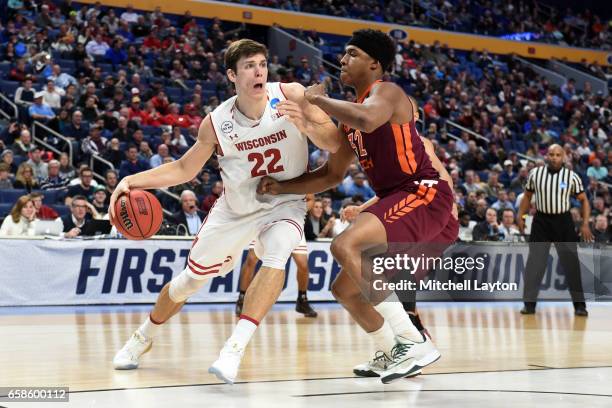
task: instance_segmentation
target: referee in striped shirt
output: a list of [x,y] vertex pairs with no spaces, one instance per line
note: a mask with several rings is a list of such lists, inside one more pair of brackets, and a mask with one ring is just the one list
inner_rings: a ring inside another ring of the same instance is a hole
[[580,200],[581,204],[583,222],[581,228],[582,239],[587,242],[594,240],[589,226],[590,206],[580,178],[576,173],[564,167],[565,153],[561,146],[554,144],[549,147],[547,157],[547,165],[534,168],[529,174],[518,214],[518,228],[524,233],[524,222],[523,217],[528,211],[533,196],[535,193],[536,211],[531,228],[529,254],[525,271],[524,301],[525,307],[521,310],[521,314],[534,314],[540,285],[545,272],[551,243],[554,243],[565,272],[576,315],[581,316],[588,316],[583,292],[576,243],[579,239],[570,212],[570,196],[575,196]]

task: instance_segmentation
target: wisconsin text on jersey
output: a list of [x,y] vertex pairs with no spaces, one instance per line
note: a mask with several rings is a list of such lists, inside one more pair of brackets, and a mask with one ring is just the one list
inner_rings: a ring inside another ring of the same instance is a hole
[[280,131],[267,136],[262,137],[246,141],[240,142],[235,144],[236,148],[240,151],[250,150],[256,148],[265,146],[279,142],[287,138],[287,134],[284,129]]

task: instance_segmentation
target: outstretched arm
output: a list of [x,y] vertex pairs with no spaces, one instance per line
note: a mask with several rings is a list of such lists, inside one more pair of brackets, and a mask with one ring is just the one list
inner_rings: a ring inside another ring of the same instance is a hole
[[343,138],[343,134],[336,126],[328,115],[318,107],[308,102],[305,98],[304,94],[305,88],[299,83],[281,84],[283,93],[287,96],[287,100],[280,102],[277,106],[278,112],[284,115],[304,134],[319,148],[333,153],[338,150]]
[[348,168],[354,157],[354,155],[347,141],[343,141],[340,146],[337,152],[330,154],[329,160],[323,165],[312,172],[308,172],[294,179],[280,182],[270,177],[263,177],[260,181],[257,190],[258,194],[296,194],[319,193],[334,187],[341,182]]
[[201,169],[205,162],[210,158],[214,151],[217,142],[212,125],[210,114],[202,122],[199,129],[198,138],[195,144],[178,160],[164,164],[158,167],[123,178],[114,191],[110,200],[109,210],[112,221],[114,214],[114,204],[121,194],[127,193],[132,189],[155,189],[168,187],[184,183],[193,179]]
[[394,84],[383,82],[376,86],[372,91],[370,95],[364,103],[356,103],[338,100],[329,97],[323,94],[321,85],[308,88],[305,94],[306,98],[310,103],[319,107],[328,114],[344,124],[352,128],[367,132],[371,132],[390,120],[393,114],[393,109],[389,108],[402,99],[401,89]]

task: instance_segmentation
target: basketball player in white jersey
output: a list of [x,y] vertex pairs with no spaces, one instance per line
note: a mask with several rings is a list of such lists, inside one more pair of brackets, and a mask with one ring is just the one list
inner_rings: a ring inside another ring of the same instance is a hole
[[[255,238],[258,242],[256,252],[263,265],[247,291],[243,311],[232,335],[208,371],[229,384],[234,383],[244,350],[260,322],[278,298],[284,282],[283,276],[286,262],[303,235],[303,222],[306,210],[303,194],[272,197],[259,195],[255,191],[259,178],[272,174],[276,179],[285,180],[297,177],[306,171],[308,158],[307,135],[319,148],[335,152],[341,144],[340,136],[331,138],[327,135],[336,127],[323,111],[305,103],[303,86],[299,84],[267,83],[267,48],[253,40],[243,39],[230,44],[225,55],[225,63],[229,80],[234,83],[237,95],[224,102],[202,121],[196,143],[177,161],[124,178],[111,197],[109,209],[114,217],[114,204],[118,197],[132,189],[157,189],[185,183],[193,178],[216,150],[224,186],[224,192],[210,211],[195,239],[189,255],[187,268],[164,286],[150,315],[113,359],[115,369],[133,369],[138,367],[140,356],[151,348],[154,337],[160,326],[180,310],[187,299],[201,288],[209,279],[229,273],[245,247]],[[313,123],[280,114],[275,109],[277,102],[288,100],[301,105],[317,118]]]

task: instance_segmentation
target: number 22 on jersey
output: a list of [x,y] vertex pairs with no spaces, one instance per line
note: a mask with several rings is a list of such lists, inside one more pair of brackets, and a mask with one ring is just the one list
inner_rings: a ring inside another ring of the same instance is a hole
[[[254,152],[250,153],[247,158],[249,162],[254,162],[254,165],[251,171],[251,177],[257,177],[264,176],[268,174],[278,173],[285,170],[282,164],[278,164],[281,158],[281,154],[280,150],[276,148],[266,150],[264,153]],[[270,159],[267,164],[266,169],[261,168],[267,160],[265,159]]]

